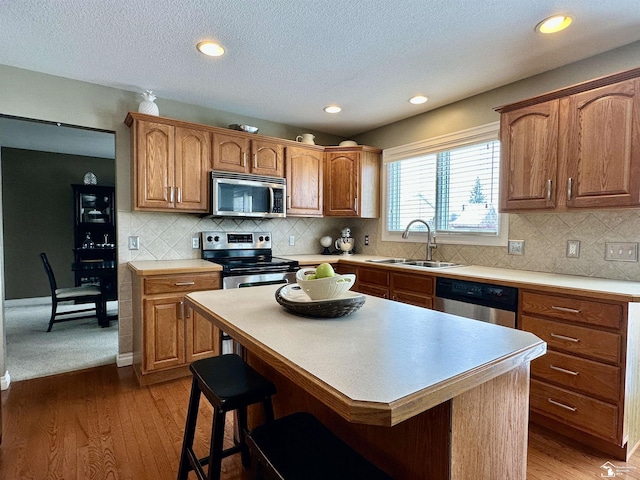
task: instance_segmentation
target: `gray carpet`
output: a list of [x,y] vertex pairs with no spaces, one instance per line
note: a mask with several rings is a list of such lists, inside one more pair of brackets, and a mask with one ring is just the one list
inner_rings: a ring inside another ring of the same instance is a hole
[[[4,315],[4,325],[6,336],[6,366],[12,382],[40,377],[108,364],[115,363],[118,349],[118,321],[111,321],[108,328],[100,328],[95,317],[54,324],[52,332],[46,333],[51,310],[51,305],[41,305],[5,306]],[[117,302],[109,302],[108,307],[109,314],[117,310]],[[73,307],[58,307],[61,311]]]

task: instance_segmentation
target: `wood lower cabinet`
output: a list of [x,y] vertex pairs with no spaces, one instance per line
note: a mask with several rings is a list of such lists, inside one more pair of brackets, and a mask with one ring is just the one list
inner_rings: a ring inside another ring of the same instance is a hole
[[367,218],[379,218],[379,213],[380,158],[381,150],[360,146],[362,147],[325,147],[324,176],[324,215]]
[[532,332],[547,343],[548,353],[531,363],[531,420],[539,423],[624,460],[640,442],[640,418],[635,404],[640,393],[638,346],[638,305],[630,303],[594,300],[590,297],[556,295],[527,289],[520,291],[519,321],[522,329]]
[[210,169],[211,145],[211,136],[210,132],[178,124],[174,121],[130,113],[127,118],[127,123],[132,129],[132,158],[133,210],[178,211],[204,213],[209,210],[209,182],[208,173]]
[[565,88],[527,100],[499,108],[501,115],[501,174],[500,211],[520,211],[550,209],[558,211],[577,208],[637,207],[640,203],[640,77],[639,68]]
[[319,217],[323,216],[323,149],[316,147],[304,147],[286,147],[286,154],[287,210],[287,216],[294,216]]
[[195,360],[219,354],[220,336],[219,329],[184,305],[184,294],[194,291],[220,289],[220,273],[196,273],[188,274],[141,276],[133,275],[134,335],[134,370],[141,385],[146,385],[183,376],[188,375],[188,364]]
[[358,278],[356,287],[359,292],[404,303],[410,304],[427,308],[433,309],[435,277],[424,275],[417,273],[394,272],[383,268],[369,267],[364,267],[360,266],[358,270]]

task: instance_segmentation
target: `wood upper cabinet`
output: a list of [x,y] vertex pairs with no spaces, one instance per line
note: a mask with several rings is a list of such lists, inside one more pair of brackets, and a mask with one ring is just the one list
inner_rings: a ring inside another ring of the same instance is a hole
[[327,147],[325,151],[324,174],[324,215],[367,218],[377,218],[379,214],[379,204],[380,150],[364,147]]
[[558,119],[558,99],[502,114],[500,130],[502,163],[501,176],[501,202],[502,210],[523,209],[542,209],[555,207],[555,189],[557,181]]
[[501,211],[513,211],[549,209],[560,211],[575,208],[635,207],[640,205],[640,77],[640,68],[570,87],[498,109],[501,114]]
[[231,133],[227,134],[215,132],[213,136],[213,144],[212,169],[217,170],[280,177],[284,177],[284,159],[283,146],[276,141],[261,139],[254,139],[238,134]]
[[132,157],[134,210],[172,211],[179,210],[187,212],[204,213],[208,211],[208,173],[210,169],[211,143],[210,132],[176,125],[166,122],[149,120],[130,113],[126,121],[132,128]]
[[287,215],[294,216],[323,216],[323,151],[319,149],[302,147],[286,147],[286,156],[287,206]]
[[566,150],[568,182],[567,204],[571,207],[598,207],[635,206],[640,204],[640,79],[635,79],[573,95],[565,102],[568,106],[567,120],[568,146]]

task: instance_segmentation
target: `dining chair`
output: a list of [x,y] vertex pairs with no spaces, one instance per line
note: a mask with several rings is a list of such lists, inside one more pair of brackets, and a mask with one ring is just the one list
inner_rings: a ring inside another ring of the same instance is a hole
[[[100,325],[102,324],[103,310],[102,294],[98,287],[90,286],[83,286],[62,288],[58,288],[52,268],[45,253],[43,251],[40,255],[47,274],[51,290],[52,302],[52,310],[47,332],[50,332],[54,323],[73,320],[93,317],[97,317]],[[89,308],[82,308],[58,312],[58,306],[60,302],[76,301],[82,304],[92,303],[96,306]],[[87,314],[78,316],[77,313],[94,312],[91,314]]]

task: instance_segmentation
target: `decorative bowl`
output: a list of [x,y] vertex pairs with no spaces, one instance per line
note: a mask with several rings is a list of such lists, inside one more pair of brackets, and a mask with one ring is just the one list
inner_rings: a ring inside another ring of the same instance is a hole
[[242,124],[232,124],[228,126],[230,129],[237,130],[249,133],[257,133],[259,129],[256,127],[251,126]]
[[279,288],[275,294],[276,301],[283,307],[290,312],[297,315],[314,318],[334,318],[346,316],[356,311],[366,302],[366,296],[355,292],[345,292],[342,297],[336,299],[322,300],[312,300],[304,293],[299,285],[295,284],[288,284]]
[[315,268],[305,268],[299,270],[296,275],[296,282],[309,297],[313,300],[326,300],[338,298],[346,292],[355,284],[356,276],[352,274],[336,275],[332,277],[328,277],[317,279],[307,280],[308,275],[315,274]]

